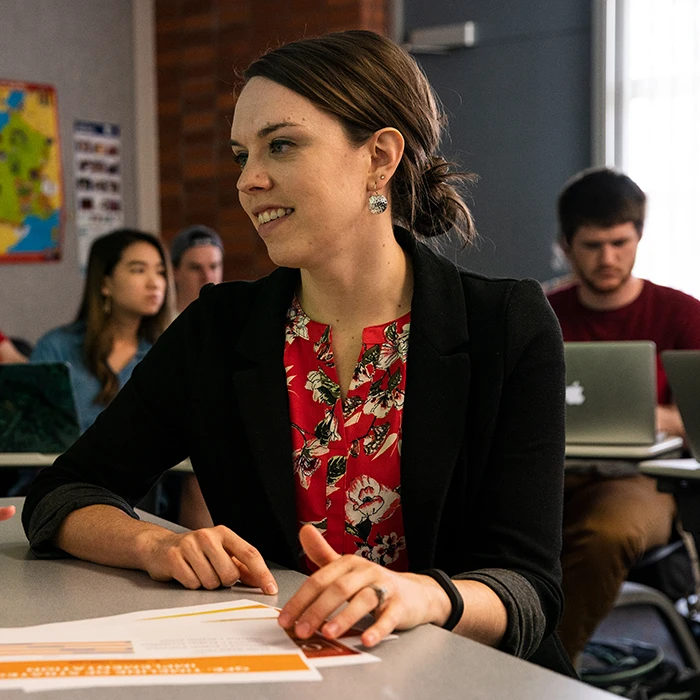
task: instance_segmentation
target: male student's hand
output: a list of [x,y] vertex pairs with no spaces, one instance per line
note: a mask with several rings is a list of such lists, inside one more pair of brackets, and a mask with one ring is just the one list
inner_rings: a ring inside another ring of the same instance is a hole
[[670,436],[681,436],[684,440],[686,436],[683,422],[678,407],[674,405],[658,405],[656,408],[656,427],[657,431]]
[[0,507],[0,521],[8,520],[10,518],[14,515],[16,510],[15,506],[7,506],[3,507]]
[[279,591],[274,578],[258,550],[226,527],[220,525],[181,534],[163,530],[159,532],[149,531],[143,533],[143,567],[154,580],[163,581],[175,579],[190,589],[204,588],[212,590],[222,586],[231,586],[239,580],[248,585],[261,588],[264,593],[274,595]]

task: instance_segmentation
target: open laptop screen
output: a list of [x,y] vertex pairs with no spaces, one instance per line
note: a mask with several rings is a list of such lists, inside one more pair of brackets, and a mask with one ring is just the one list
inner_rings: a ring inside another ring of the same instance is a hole
[[677,405],[682,418],[689,447],[694,458],[700,463],[700,350],[671,350],[662,352],[662,361],[668,377],[674,400]]
[[62,453],[79,437],[79,428],[68,363],[30,363],[26,364],[0,364],[0,452],[9,453],[25,452]]
[[655,343],[648,341],[622,341],[618,342],[565,342],[566,372],[566,444],[650,445],[656,442],[655,416],[656,394],[656,374]]

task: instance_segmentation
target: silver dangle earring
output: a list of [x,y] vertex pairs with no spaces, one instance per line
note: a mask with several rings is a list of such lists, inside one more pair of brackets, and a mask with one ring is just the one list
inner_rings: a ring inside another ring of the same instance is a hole
[[[388,199],[382,194],[378,193],[376,181],[375,184],[374,193],[369,196],[369,209],[372,214],[381,214],[385,212],[388,206]],[[384,179],[385,176],[381,175],[379,179]]]

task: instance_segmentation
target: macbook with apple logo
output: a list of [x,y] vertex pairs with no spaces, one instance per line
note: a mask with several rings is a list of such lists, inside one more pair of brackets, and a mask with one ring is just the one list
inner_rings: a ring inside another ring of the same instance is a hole
[[587,457],[644,459],[682,447],[682,440],[657,435],[655,418],[656,396],[656,346],[651,341],[618,341],[614,342],[568,342],[564,344],[566,363],[566,457]]

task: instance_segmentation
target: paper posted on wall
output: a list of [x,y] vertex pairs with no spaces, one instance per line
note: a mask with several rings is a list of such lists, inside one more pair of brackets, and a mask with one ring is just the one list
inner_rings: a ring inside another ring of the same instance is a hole
[[80,120],[74,123],[74,157],[76,204],[75,225],[78,238],[78,257],[81,270],[85,271],[91,245],[97,237],[124,226],[124,215],[122,194],[121,151],[121,132],[120,125]]

